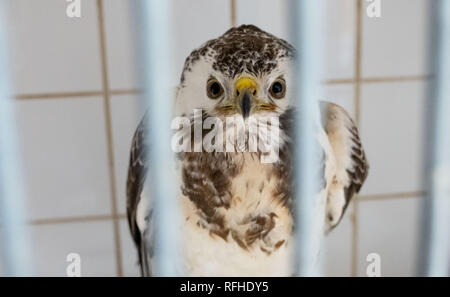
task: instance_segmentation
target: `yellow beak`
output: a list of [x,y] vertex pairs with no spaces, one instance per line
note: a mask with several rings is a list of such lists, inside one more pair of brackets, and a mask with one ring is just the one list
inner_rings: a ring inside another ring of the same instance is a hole
[[253,105],[254,105],[254,98],[257,92],[257,82],[251,77],[241,77],[236,81],[235,86],[236,102],[240,109],[242,116],[245,118],[249,116]]
[[257,88],[257,84],[255,80],[251,77],[242,77],[238,79],[235,84],[235,89],[237,96],[245,91],[247,91],[252,95],[256,95]]

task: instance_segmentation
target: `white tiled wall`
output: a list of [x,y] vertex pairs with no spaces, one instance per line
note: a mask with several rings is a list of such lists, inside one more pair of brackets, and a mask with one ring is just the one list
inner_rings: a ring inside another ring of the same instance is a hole
[[[137,259],[125,216],[125,185],[129,146],[134,130],[144,111],[139,105],[137,70],[140,64],[135,52],[134,40],[140,29],[135,26],[130,0],[82,0],[82,19],[68,19],[65,14],[66,2],[62,0],[7,0],[14,92],[20,98],[16,102],[29,205],[29,217],[37,275],[65,275],[66,257],[71,251],[82,255],[82,275],[138,275]],[[382,275],[414,275],[416,262],[420,195],[420,173],[422,148],[423,106],[425,99],[426,76],[427,0],[382,0],[382,18],[370,19],[365,14],[366,1],[360,0],[326,0],[324,76],[323,99],[340,104],[353,116],[360,119],[360,130],[371,167],[368,180],[356,207],[350,206],[342,222],[326,239],[323,253],[327,260],[324,265],[324,274],[336,276],[365,275],[366,257],[369,252],[378,252],[382,258]],[[174,70],[172,81],[177,82],[186,57],[192,49],[229,29],[232,19],[231,0],[173,0]],[[287,0],[236,0],[236,24],[254,24],[289,41]],[[104,3],[105,53],[101,52],[97,2]],[[105,54],[110,96],[104,96],[101,57]],[[114,232],[114,222],[118,222],[118,232]],[[107,133],[108,127],[113,132],[110,139]],[[105,106],[105,99],[109,102],[110,112]],[[111,116],[111,123],[107,121],[107,111]],[[361,34],[358,40],[358,23]]]
[[136,89],[139,85],[136,68],[138,63],[136,50],[134,46],[137,34],[139,34],[138,26],[134,26],[132,7],[130,1],[116,0],[108,0],[104,8],[104,13],[107,55],[108,66],[109,84],[112,89]]
[[321,101],[325,101],[332,102],[341,106],[346,109],[353,118],[355,114],[355,108],[353,99],[355,91],[353,84],[349,83],[350,84],[334,84],[324,85],[323,88]]
[[361,102],[361,132],[362,140],[366,147],[367,154],[371,164],[371,170],[362,194],[376,194],[396,192],[411,192],[421,190],[420,178],[421,172],[421,159],[423,148],[424,106],[426,82],[420,81],[412,81],[410,82],[391,82],[372,84],[366,84],[362,85]]
[[363,52],[362,69],[364,77],[386,77],[423,75],[428,74],[426,62],[427,57],[426,52],[428,44],[429,31],[429,5],[431,1],[423,0],[389,0],[382,1],[381,18],[363,18],[363,29],[362,48]]
[[112,225],[106,221],[104,222],[90,222],[59,224],[52,224],[32,226],[31,229],[32,255],[34,263],[34,271],[36,275],[55,276],[66,276],[66,269],[70,262],[67,261],[67,255],[74,253],[79,254],[81,261],[81,276],[114,276],[116,273],[115,269],[114,244]]
[[52,0],[29,1],[25,0],[6,0],[6,4],[8,23],[11,24],[7,30],[9,34],[11,49],[9,50],[13,63],[10,63],[16,93],[33,94],[55,92],[76,92],[89,90],[97,90],[101,88],[100,53],[98,37],[97,14],[95,1],[83,1],[83,18],[76,20],[66,17],[66,1]]
[[359,263],[358,275],[365,276],[368,263],[366,260],[367,255],[371,253],[376,253],[380,255],[381,263],[381,272],[382,276],[413,276],[416,274],[419,242],[419,234],[417,231],[420,227],[420,215],[421,197],[413,197],[406,199],[396,199],[373,201],[367,201],[360,203],[360,215],[358,247]]
[[325,237],[323,252],[323,259],[322,270],[324,275],[329,276],[336,276],[340,277],[345,276],[352,276],[352,223],[351,216],[352,206],[350,206],[347,213],[337,227]]
[[105,134],[104,114],[101,97],[86,97],[84,98],[61,98],[17,101],[18,128],[20,132],[21,154],[23,158],[24,171],[27,184],[29,212],[30,219],[38,219],[92,215],[102,215],[110,213],[110,196],[108,176],[108,166],[106,154],[107,146]]

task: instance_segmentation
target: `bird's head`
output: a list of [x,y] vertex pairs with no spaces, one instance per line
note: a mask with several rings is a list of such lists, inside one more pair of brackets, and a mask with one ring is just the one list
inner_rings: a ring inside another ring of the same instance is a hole
[[290,98],[292,93],[291,82],[292,65],[294,53],[293,47],[285,41],[263,31],[253,25],[243,25],[231,29],[218,38],[207,42],[190,54],[186,60],[177,95],[177,114],[190,115],[194,109],[201,109],[209,115],[221,118],[238,115],[246,119],[253,116],[279,116],[290,106],[291,102]]

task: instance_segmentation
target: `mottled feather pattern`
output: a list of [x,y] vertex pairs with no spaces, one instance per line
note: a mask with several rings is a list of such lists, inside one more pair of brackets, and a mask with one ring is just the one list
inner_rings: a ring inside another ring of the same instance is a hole
[[245,71],[256,76],[272,71],[277,65],[280,59],[291,58],[295,55],[295,49],[287,42],[252,25],[243,25],[236,28],[232,28],[218,38],[209,41],[199,48],[193,51],[186,60],[183,72],[181,78],[181,85],[184,83],[185,72],[191,71],[194,63],[203,57],[212,63],[213,69],[226,74],[230,77],[235,77],[236,75]]
[[[321,106],[323,115],[322,121],[323,127],[329,138],[331,144],[333,148],[337,163],[336,175],[333,182],[338,184],[342,187],[345,201],[342,206],[342,210],[336,210],[339,217],[331,227],[330,229],[334,228],[342,218],[351,200],[360,190],[368,174],[369,165],[366,158],[359,136],[358,128],[345,110],[336,104],[325,102],[321,102]],[[338,195],[332,187],[330,190],[330,196]]]
[[[143,234],[139,229],[137,223],[137,213],[138,205],[140,201],[146,179],[148,167],[146,147],[145,143],[146,141],[147,127],[146,122],[148,118],[146,113],[138,126],[133,137],[130,152],[129,169],[128,167],[127,190],[127,217],[132,237],[138,249],[138,253],[142,276],[150,274],[150,269],[147,256],[147,250],[151,250],[151,247],[147,245],[149,244],[144,242],[143,237],[148,236],[148,234]],[[150,209],[149,216],[150,217],[152,213]]]
[[352,124],[348,129],[352,135],[351,139],[352,143],[351,150],[351,158],[353,162],[353,167],[347,170],[351,183],[345,188],[347,205],[344,207],[346,208],[348,204],[354,195],[359,192],[363,184],[367,177],[368,173],[369,165],[366,159],[365,153],[362,146],[359,136],[358,130],[356,126],[350,118],[349,119]]
[[[233,198],[233,193],[230,188],[232,179],[241,172],[246,163],[245,155],[252,161],[260,162],[261,152],[249,153],[243,153],[215,152],[211,153],[201,152],[185,152],[179,154],[178,157],[182,164],[182,193],[195,204],[202,219],[197,223],[200,227],[209,229],[211,233],[219,236],[228,241],[228,235],[242,247],[246,249],[252,245],[256,239],[264,240],[266,236],[273,228],[275,224],[274,220],[276,213],[252,215],[240,222],[240,231],[234,229],[227,224],[225,217],[218,209],[229,209]],[[293,130],[283,129],[291,124],[293,112],[287,112],[280,120],[280,125],[283,130],[283,137],[287,142],[280,147],[280,156],[278,161],[273,164],[273,172],[275,179],[279,181],[273,194],[279,203],[291,211],[292,203],[291,194],[292,188],[291,184],[292,180],[291,148],[287,148],[290,137],[287,133]],[[276,243],[266,242],[265,252],[270,253]],[[207,113],[203,113],[203,120],[207,117]]]

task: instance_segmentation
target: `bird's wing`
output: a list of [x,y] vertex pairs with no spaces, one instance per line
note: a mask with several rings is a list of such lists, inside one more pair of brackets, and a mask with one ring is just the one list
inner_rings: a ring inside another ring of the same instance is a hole
[[[148,255],[148,238],[147,233],[149,228],[144,228],[139,224],[140,216],[142,216],[142,205],[146,205],[145,201],[141,201],[141,198],[145,199],[143,192],[144,187],[147,174],[147,155],[145,141],[146,143],[147,127],[146,129],[147,113],[141,121],[136,130],[133,138],[131,147],[129,165],[127,183],[127,216],[130,229],[133,239],[137,247],[138,251],[139,260],[141,268],[141,273],[144,277],[150,275],[151,270]],[[144,220],[148,223],[147,209],[144,209]]]
[[[138,250],[139,261],[141,269],[142,276],[151,276],[151,259],[153,255],[153,227],[154,225],[152,200],[147,196],[150,194],[146,186],[146,180],[148,169],[148,155],[146,149],[149,145],[147,137],[148,130],[147,126],[147,122],[149,118],[149,112],[147,111],[140,122],[134,134],[130,151],[130,156],[127,183],[127,216],[131,234]],[[172,99],[177,99],[178,87],[174,87],[169,89]],[[176,111],[172,110],[173,114]]]
[[354,195],[358,193],[367,176],[369,167],[360,139],[358,129],[349,115],[343,108],[335,104],[321,101],[320,105],[322,116],[322,125],[327,135],[332,148],[336,163],[335,174],[330,182],[328,193],[326,218],[327,229],[330,230],[336,226],[340,221],[346,209]]

